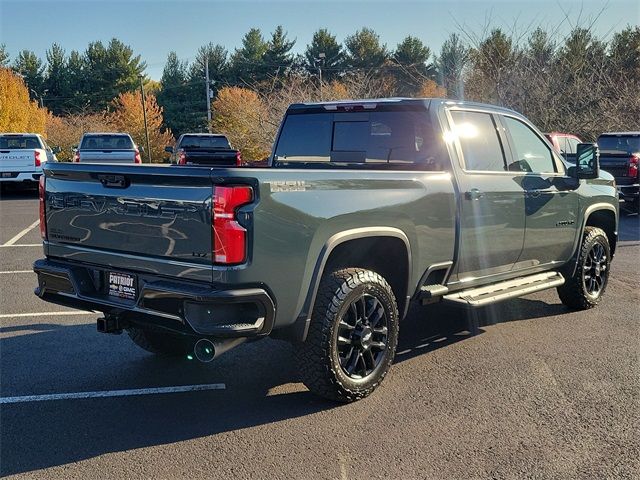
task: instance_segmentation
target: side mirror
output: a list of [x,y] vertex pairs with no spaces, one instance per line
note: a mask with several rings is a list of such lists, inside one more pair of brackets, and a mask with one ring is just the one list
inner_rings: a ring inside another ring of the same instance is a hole
[[597,144],[587,143],[581,143],[577,145],[575,174],[578,179],[590,179],[597,178],[599,174],[599,152]]
[[173,147],[170,146],[166,146],[164,149],[164,151],[168,153],[173,154]]
[[141,153],[144,153],[145,151],[144,147],[143,146],[139,146],[138,148]]
[[72,152],[74,152],[75,153],[78,149],[78,145],[74,145],[73,147],[72,145]]
[[53,154],[57,154],[61,152],[62,151],[61,147],[57,146],[55,146],[51,148],[51,150]]

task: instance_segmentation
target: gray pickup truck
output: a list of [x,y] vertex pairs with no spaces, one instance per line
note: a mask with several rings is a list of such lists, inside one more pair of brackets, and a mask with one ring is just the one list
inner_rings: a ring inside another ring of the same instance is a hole
[[80,143],[74,154],[73,162],[92,163],[141,163],[140,147],[136,146],[130,135],[125,133],[85,133],[81,139]]
[[487,105],[432,99],[385,99],[361,101],[291,105],[285,115],[267,169],[50,164],[42,177],[40,210],[46,258],[33,264],[39,280],[35,293],[45,301],[104,313],[97,326],[100,332],[117,333],[126,330],[136,344],[158,354],[191,355],[206,362],[248,339],[270,336],[293,342],[304,385],[321,396],[340,401],[355,401],[374,391],[388,371],[395,355],[399,325],[411,302],[430,303],[441,302],[472,308],[555,287],[562,302],[572,309],[593,308],[603,297],[617,240],[618,202],[613,176],[598,170],[598,149],[591,143],[577,146],[577,165],[568,167],[532,124],[516,112]]

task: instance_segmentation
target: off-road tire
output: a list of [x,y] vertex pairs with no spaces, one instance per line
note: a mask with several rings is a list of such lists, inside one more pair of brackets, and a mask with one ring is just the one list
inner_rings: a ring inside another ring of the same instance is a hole
[[[567,277],[565,283],[556,289],[563,304],[573,309],[580,310],[584,310],[592,308],[600,302],[604,294],[608,281],[611,258],[609,242],[605,232],[601,229],[596,227],[586,226],[583,237],[578,256],[578,260],[575,270],[571,276]],[[597,243],[602,246],[606,257],[604,274],[605,273],[604,283],[596,295],[591,295],[586,288],[584,277],[586,264],[591,251]]]
[[191,352],[193,348],[189,341],[179,336],[168,333],[159,332],[154,330],[143,329],[136,327],[128,327],[127,332],[132,341],[138,346],[147,351],[161,356],[172,357],[184,356]]
[[[391,288],[384,278],[374,272],[359,268],[346,268],[326,274],[321,281],[317,295],[306,340],[296,345],[296,355],[303,383],[314,393],[327,399],[342,402],[352,402],[368,396],[383,380],[391,366],[397,346],[399,314],[395,297]],[[361,297],[378,301],[377,307],[382,306],[384,310],[386,326],[386,336],[385,347],[380,349],[380,360],[372,371],[361,378],[354,379],[346,372],[340,362],[336,329],[343,328],[338,325],[349,308]]]

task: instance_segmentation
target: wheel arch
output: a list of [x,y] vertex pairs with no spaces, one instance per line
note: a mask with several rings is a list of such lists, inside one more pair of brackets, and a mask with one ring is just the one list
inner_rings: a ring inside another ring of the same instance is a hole
[[[289,332],[284,336],[300,341],[304,341],[321,279],[327,270],[345,267],[356,267],[365,268],[375,271],[384,277],[393,289],[401,319],[405,315],[409,302],[410,281],[412,273],[412,259],[410,242],[407,236],[402,230],[392,227],[365,227],[346,230],[335,234],[326,241],[315,264],[309,287],[306,293],[302,309],[293,325],[294,330]],[[381,252],[386,254],[380,257]]]
[[614,255],[616,249],[618,233],[617,231],[618,223],[618,211],[612,204],[596,204],[591,206],[585,211],[585,215],[581,232],[581,238],[584,233],[585,228],[589,226],[601,228],[607,236],[612,256]]
[[565,270],[563,267],[563,272],[569,275],[573,275],[577,266],[578,258],[581,244],[584,236],[585,228],[591,226],[601,228],[607,236],[610,246],[611,255],[614,255],[617,243],[618,231],[617,233],[618,223],[618,211],[615,206],[609,203],[595,203],[586,208],[582,221],[582,225],[577,235],[574,247],[574,253]]

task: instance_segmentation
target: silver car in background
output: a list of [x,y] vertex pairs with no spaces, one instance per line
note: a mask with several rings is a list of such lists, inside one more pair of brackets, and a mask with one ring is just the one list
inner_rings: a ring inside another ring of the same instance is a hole
[[141,163],[140,149],[135,144],[130,135],[125,133],[86,133],[83,136],[73,158],[73,162],[92,163]]

